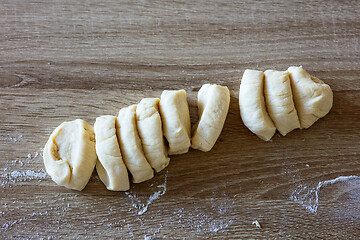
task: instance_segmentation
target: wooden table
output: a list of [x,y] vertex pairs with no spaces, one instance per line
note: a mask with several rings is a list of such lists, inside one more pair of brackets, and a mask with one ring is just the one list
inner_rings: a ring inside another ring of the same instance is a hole
[[[195,239],[200,238],[223,239],[358,239],[360,235],[360,181],[357,176],[342,182],[340,176],[360,175],[359,159],[360,155],[360,1],[235,1],[29,1],[0,1],[0,186],[0,239],[30,238],[35,239],[83,238],[164,239]],[[231,92],[231,105],[223,131],[213,150],[207,153],[193,150],[184,155],[172,156],[170,165],[151,180],[141,184],[133,184],[129,193],[107,191],[95,174],[83,192],[72,191],[58,186],[43,172],[42,149],[52,130],[64,121],[82,118],[93,124],[95,117],[106,114],[117,115],[120,108],[136,103],[145,97],[158,97],[164,89],[186,89],[193,123],[197,119],[196,94],[203,83],[216,83],[228,86]],[[283,138],[278,134],[269,142],[264,142],[251,133],[243,124],[239,116],[238,97],[240,79],[245,68],[264,70],[269,69],[285,70],[290,65],[300,65],[330,85],[334,92],[334,105],[330,113],[307,130],[295,130]],[[261,228],[257,227],[252,221],[259,221]],[[333,185],[325,181],[337,179]]]

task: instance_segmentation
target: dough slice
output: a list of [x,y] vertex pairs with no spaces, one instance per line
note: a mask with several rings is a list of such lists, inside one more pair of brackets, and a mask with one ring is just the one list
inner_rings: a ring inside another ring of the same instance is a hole
[[294,103],[288,71],[265,70],[265,85],[264,90],[266,105],[268,113],[279,132],[284,136],[291,131],[295,129],[300,127],[299,119],[297,113]]
[[240,111],[241,117],[246,127],[260,138],[266,141],[269,141],[276,131],[276,128],[269,116],[267,110],[265,106],[264,93],[264,74],[262,71],[252,70],[247,69],[244,73],[241,81],[239,95],[239,101]]
[[154,175],[153,170],[147,161],[144,155],[142,148],[141,142],[136,125],[136,105],[132,105],[121,109],[117,118],[116,123],[116,129],[120,147],[122,154],[123,159],[126,166],[130,172],[132,176],[132,181],[135,183],[139,183],[151,179]]
[[44,148],[43,157],[46,171],[57,184],[72,189],[81,191],[87,184],[93,172],[97,158],[95,150],[95,140],[93,127],[83,120],[78,119],[70,122],[64,122],[57,127],[52,133]]
[[200,89],[198,93],[198,110],[199,120],[197,124],[193,127],[192,143],[191,147],[205,152],[210,151],[216,142],[221,132],[228,112],[230,101],[230,94],[228,88],[226,87],[214,84],[204,84]]
[[96,163],[96,167],[99,177],[106,186],[108,190],[117,191],[124,191],[128,190],[130,186],[129,182],[128,173],[125,165],[123,161],[118,142],[116,134],[115,124],[116,116],[105,115],[97,118],[94,127],[96,143],[96,152],[98,156],[98,160]]
[[290,75],[291,82],[295,105],[299,116],[300,124],[301,128],[307,128],[309,127],[320,118],[325,116],[329,112],[332,107],[333,103],[333,93],[329,85],[325,84],[324,82],[317,78],[312,76],[304,70],[301,66],[299,67],[292,66],[288,68]]
[[162,92],[159,106],[162,120],[164,134],[169,144],[169,149],[168,151],[170,155],[175,154],[182,154],[187,152],[191,144],[190,137],[191,139],[191,126],[189,110],[186,94],[185,90],[172,91],[166,90]]
[[163,136],[161,118],[158,110],[160,98],[146,98],[141,100],[137,106],[136,111],[137,126],[139,134],[142,144],[145,155],[152,168],[159,172],[163,169],[169,164],[170,158],[168,158],[167,150],[165,145]]

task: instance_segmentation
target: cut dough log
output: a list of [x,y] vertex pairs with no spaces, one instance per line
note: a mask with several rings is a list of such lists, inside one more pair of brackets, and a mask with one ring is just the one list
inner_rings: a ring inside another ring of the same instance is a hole
[[122,155],[125,164],[132,176],[132,182],[139,183],[151,179],[154,175],[153,170],[147,161],[144,155],[141,143],[136,125],[136,105],[132,105],[121,109],[117,118],[116,122],[116,126],[117,134]]
[[94,127],[96,143],[96,152],[98,156],[98,160],[96,164],[96,167],[99,177],[106,186],[108,190],[117,191],[124,191],[128,190],[130,186],[129,182],[128,173],[125,165],[123,161],[118,142],[116,134],[115,124],[116,116],[105,115],[97,118]]
[[241,117],[246,127],[255,134],[262,139],[268,142],[274,134],[276,130],[276,128],[273,123],[269,116],[265,105],[264,96],[264,74],[262,71],[252,70],[247,69],[244,73],[240,84],[239,101],[240,111]]
[[333,104],[333,93],[329,85],[326,84],[322,81],[317,78],[312,76],[308,73],[301,67],[292,66],[288,68],[290,75],[291,82],[295,105],[299,116],[300,124],[301,128],[307,128],[309,127],[320,118],[325,116],[330,110]]
[[97,158],[95,150],[95,140],[93,127],[83,120],[79,119],[69,122],[64,122],[55,129],[50,136],[50,137],[44,148],[43,157],[46,170],[54,182],[68,188],[81,191],[87,184],[93,172]]
[[194,126],[193,130],[192,143],[191,147],[205,152],[210,151],[216,142],[221,132],[228,112],[230,101],[230,94],[228,88],[226,87],[214,84],[204,84],[200,89],[198,93],[198,111],[199,119],[198,123]]
[[164,134],[169,144],[169,149],[168,151],[170,155],[175,154],[182,154],[188,152],[189,148],[191,144],[190,137],[191,139],[191,126],[189,110],[186,94],[185,90],[172,91],[166,90],[162,92],[159,106],[162,120]]
[[154,168],[158,173],[169,164],[170,158],[168,158],[167,149],[165,145],[162,129],[162,124],[161,119],[158,108],[160,99],[158,98],[146,98],[141,100],[137,106],[136,111],[137,126],[139,134],[142,144],[143,148],[146,158],[153,169]]
[[297,113],[294,103],[288,71],[265,70],[265,85],[264,90],[266,105],[268,113],[279,132],[284,136],[291,131],[295,129],[300,127],[299,119]]

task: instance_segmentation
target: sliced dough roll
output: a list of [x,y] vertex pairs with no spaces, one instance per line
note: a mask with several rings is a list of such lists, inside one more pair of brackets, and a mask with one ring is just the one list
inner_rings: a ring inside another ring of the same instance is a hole
[[333,104],[333,93],[329,85],[325,84],[324,82],[317,78],[312,76],[308,73],[301,67],[292,66],[288,68],[290,75],[291,82],[295,105],[298,113],[300,122],[301,128],[307,128],[309,127],[320,118],[325,116],[330,110]]
[[144,155],[141,143],[136,125],[136,105],[132,105],[121,109],[117,118],[116,122],[116,126],[117,134],[122,155],[125,164],[132,176],[132,181],[135,183],[139,183],[151,179],[154,175],[153,170],[147,161]]
[[94,169],[97,158],[95,150],[95,140],[93,127],[83,120],[79,119],[69,122],[64,122],[57,127],[52,133],[44,148],[43,157],[46,171],[51,176],[52,180],[58,184],[68,188],[81,191],[85,187],[89,180]]
[[136,111],[137,126],[139,134],[142,144],[143,148],[146,158],[151,166],[153,168],[158,172],[165,168],[169,164],[170,158],[168,158],[167,150],[165,144],[162,129],[162,124],[160,115],[158,110],[160,98],[146,98],[141,100],[137,106]]
[[244,73],[240,84],[239,101],[240,111],[241,117],[246,127],[255,134],[262,139],[268,142],[274,134],[276,130],[276,128],[273,123],[268,114],[265,106],[264,95],[264,74],[262,71],[252,70],[247,69]]
[[166,90],[162,92],[159,106],[162,120],[164,134],[169,144],[169,154],[182,154],[187,152],[191,144],[190,138],[191,136],[191,126],[189,110],[186,94],[185,90],[172,91]]
[[288,71],[265,70],[265,85],[264,90],[266,105],[269,115],[279,132],[284,136],[291,131],[295,129],[300,127],[299,119],[297,113],[294,103]]
[[96,143],[96,152],[98,156],[98,160],[96,164],[96,167],[99,177],[106,186],[108,190],[117,191],[124,191],[128,190],[130,186],[129,182],[128,173],[125,165],[123,161],[118,142],[116,134],[115,124],[116,116],[105,115],[97,118],[94,127]]
[[226,87],[214,84],[204,84],[200,89],[198,93],[198,111],[199,119],[198,123],[194,126],[193,130],[192,143],[191,147],[205,152],[210,151],[216,142],[221,132],[228,112],[230,101],[230,94],[228,88]]

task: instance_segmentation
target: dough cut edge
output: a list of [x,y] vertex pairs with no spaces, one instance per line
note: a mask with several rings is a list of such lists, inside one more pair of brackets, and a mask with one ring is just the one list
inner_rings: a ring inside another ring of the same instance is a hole
[[[96,151],[98,158],[96,165],[96,169],[98,173],[99,178],[104,184],[108,190],[115,191],[125,191],[129,190],[130,186],[129,180],[128,171],[124,162],[122,156],[118,139],[116,131],[116,117],[111,115],[105,115],[97,118],[94,126],[96,142]],[[109,131],[104,134],[103,135],[102,131]],[[108,148],[105,147],[109,144]]]
[[183,154],[188,152],[191,145],[191,123],[189,109],[186,92],[183,88],[180,90],[164,90],[161,95],[159,105],[159,112],[161,117],[163,132],[163,134],[167,141],[169,146],[168,151],[169,155]]

